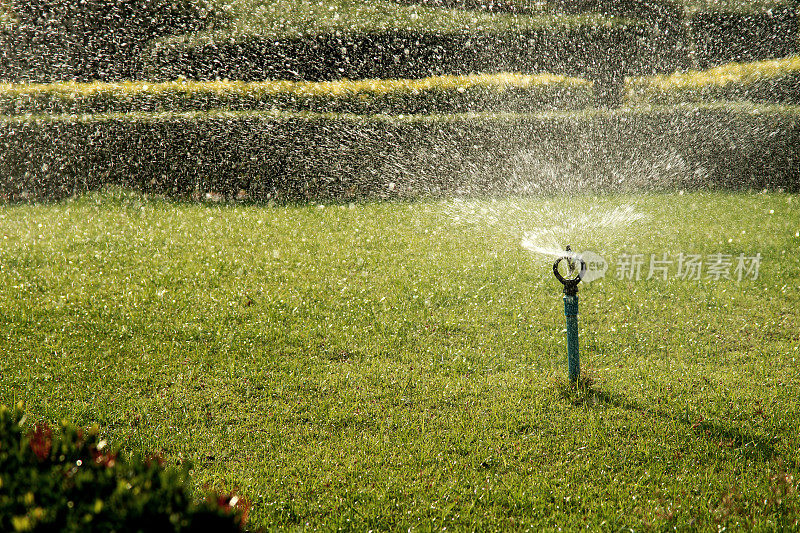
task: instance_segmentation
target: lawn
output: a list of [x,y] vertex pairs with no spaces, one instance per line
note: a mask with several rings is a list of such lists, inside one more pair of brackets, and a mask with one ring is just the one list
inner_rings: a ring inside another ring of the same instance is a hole
[[[3,205],[0,213],[0,404],[24,400],[32,417],[99,424],[104,437],[124,450],[159,453],[170,463],[192,461],[195,485],[237,490],[252,502],[252,527],[344,529],[515,529],[728,528],[793,529],[800,515],[800,316],[800,196],[786,193],[708,193],[445,200],[312,205],[252,205],[179,203],[112,189],[50,204]],[[567,385],[563,306],[549,260],[520,246],[526,233],[553,229],[561,244],[600,253],[611,263],[606,278],[581,287],[580,339],[586,380],[577,392]],[[645,280],[651,253],[675,259],[682,254],[762,256],[759,274],[730,279],[679,280],[674,264],[666,279]],[[647,258],[640,280],[616,278],[625,253]]]

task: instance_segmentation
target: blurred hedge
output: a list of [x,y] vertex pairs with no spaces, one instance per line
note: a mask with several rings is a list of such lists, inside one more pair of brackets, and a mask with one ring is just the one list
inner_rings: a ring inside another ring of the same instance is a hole
[[581,109],[593,101],[592,84],[584,80],[546,74],[534,76],[500,74],[479,76],[447,76],[413,80],[376,80],[317,82],[237,82],[229,81],[201,82],[185,81],[158,83],[130,82],[114,84],[97,83],[91,84],[66,83],[56,84],[0,84],[0,114],[54,114],[147,111],[177,111],[223,109],[235,110],[254,109],[279,109],[366,114],[423,114],[474,111],[528,111],[536,109]]
[[190,33],[208,27],[212,22],[221,18],[220,13],[209,0],[6,0],[1,8],[14,24],[4,24],[6,37],[0,37],[0,79],[21,81],[96,80],[112,80],[127,79],[140,76],[142,69],[142,54],[149,41],[166,35]]
[[775,6],[762,9],[746,9],[748,4],[759,4],[759,2],[739,2],[744,8],[735,9],[713,8],[715,2],[705,1],[706,9],[693,11],[689,17],[691,43],[697,67],[703,69],[729,62],[744,62],[777,58],[797,53],[800,49],[798,38],[798,7],[795,2],[774,2]]
[[84,430],[64,420],[56,429],[44,423],[31,423],[19,404],[14,410],[0,404],[0,531],[57,531],[61,532],[88,531],[104,532],[119,531],[197,532],[202,531],[239,532],[246,518],[246,508],[238,497],[211,495],[204,501],[196,502],[192,500],[188,477],[189,466],[178,469],[163,467],[158,460],[126,455],[110,448],[97,436],[97,427]]
[[649,45],[652,53],[665,46],[658,46],[659,41],[668,40],[661,45],[673,46],[674,50],[665,58],[649,56],[642,59],[640,74],[675,71],[675,69],[693,67],[704,69],[733,61],[742,62],[783,57],[798,52],[798,3],[792,0],[548,0],[544,3],[569,12],[590,10],[609,16],[622,16],[643,21],[648,25],[651,44],[643,46],[643,54]]
[[[792,2],[689,2],[610,0],[552,1],[554,12],[539,11],[538,4],[523,3],[516,13],[483,13],[478,10],[441,10],[438,19],[429,14],[431,7],[405,6],[386,8],[400,18],[383,20],[388,14],[354,9],[339,18],[324,14],[325,3],[302,3],[314,19],[306,21],[297,13],[271,9],[254,16],[245,8],[253,3],[249,0],[238,0],[230,25],[194,34],[163,38],[154,42],[146,60],[148,78],[173,79],[179,76],[200,80],[227,79],[252,80],[276,79],[405,78],[509,71],[531,73],[544,71],[594,79],[602,102],[616,103],[623,76],[662,73],[693,67],[706,68],[732,61],[748,61],[781,57],[798,52],[798,12]],[[430,0],[426,5],[477,7],[469,0]],[[510,2],[489,2],[492,11],[511,11]]]
[[0,5],[0,80],[4,79],[16,74],[17,71],[11,72],[12,54],[12,49],[14,48],[16,28],[18,23],[14,14],[11,10],[10,5],[3,2]]
[[[149,79],[163,81],[184,77],[197,80],[230,79],[252,81],[278,79],[322,81],[340,79],[390,79],[506,72],[550,72],[592,79],[599,104],[619,104],[624,76],[708,67],[723,63],[781,57],[798,52],[798,16],[796,3],[785,0],[747,2],[711,0],[552,0],[542,3],[504,0],[482,3],[471,0],[427,0],[423,6],[385,0],[343,2],[278,0],[265,4],[259,0],[236,0],[225,4],[208,0],[7,0],[0,12],[0,79],[23,81]],[[440,9],[430,5],[477,9]]]
[[340,31],[294,36],[279,36],[249,32],[218,32],[168,38],[155,41],[146,58],[147,78],[166,80],[182,77],[201,80],[230,79],[251,81],[273,79],[311,80],[420,78],[443,75],[466,75],[476,73],[516,72],[531,73],[546,71],[563,74],[598,77],[609,71],[622,69],[637,58],[644,27],[634,21],[612,24],[600,19],[588,19],[583,23],[534,26],[524,29],[493,32],[483,29],[443,32],[401,28],[388,28],[378,31]]
[[396,197],[447,194],[530,193],[547,192],[708,187],[800,189],[800,111],[799,107],[731,105],[701,105],[606,111],[394,117],[272,112],[211,112],[3,117],[0,121],[0,190],[7,199],[58,197],[114,183],[154,193],[187,196],[207,193],[254,198],[319,198]]
[[692,71],[664,76],[631,78],[626,83],[626,104],[672,104],[682,102],[708,102],[722,100],[742,100],[800,105],[800,55],[779,60],[745,63],[733,63],[704,71]]

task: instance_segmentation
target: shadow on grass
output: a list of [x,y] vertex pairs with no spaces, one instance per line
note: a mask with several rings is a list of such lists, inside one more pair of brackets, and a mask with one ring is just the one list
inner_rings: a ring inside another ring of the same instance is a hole
[[736,449],[756,460],[766,462],[781,458],[770,440],[746,430],[735,427],[728,423],[707,419],[702,414],[683,411],[679,413],[671,412],[657,406],[643,404],[628,398],[621,394],[602,390],[591,372],[581,374],[576,383],[570,383],[562,379],[557,380],[555,386],[560,398],[576,407],[614,407],[640,413],[646,416],[656,417],[686,426],[697,436],[721,447]]

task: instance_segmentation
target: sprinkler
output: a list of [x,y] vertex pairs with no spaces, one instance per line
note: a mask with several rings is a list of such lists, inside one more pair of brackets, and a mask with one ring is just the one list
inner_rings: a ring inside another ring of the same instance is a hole
[[[567,330],[568,374],[570,382],[576,383],[580,373],[580,365],[577,322],[578,308],[578,285],[586,272],[586,264],[583,259],[572,253],[570,246],[566,246],[567,255],[558,258],[553,265],[554,276],[564,285],[564,313],[566,318]],[[560,273],[558,267],[562,260],[567,260],[568,272],[566,278]],[[577,275],[573,276],[577,270],[575,260],[580,261],[580,268]]]

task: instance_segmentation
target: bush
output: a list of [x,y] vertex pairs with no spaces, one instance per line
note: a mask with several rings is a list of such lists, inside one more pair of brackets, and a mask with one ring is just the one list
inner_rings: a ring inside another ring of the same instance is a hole
[[[690,29],[695,51],[696,64],[700,68],[708,68],[728,62],[744,62],[784,57],[798,52],[798,14],[796,6],[786,2],[773,2],[775,5],[767,9],[737,10],[708,9],[694,13],[690,19]],[[746,5],[750,2],[741,2]]]
[[692,71],[664,76],[630,78],[626,85],[626,103],[631,104],[673,104],[683,102],[706,102],[722,100],[744,100],[756,102],[767,102],[800,105],[800,56],[793,56],[785,59],[748,63],[734,63],[704,71]]
[[624,73],[634,66],[641,37],[638,26],[587,25],[583,27],[542,28],[496,34],[484,31],[449,33],[389,29],[373,33],[323,33],[300,37],[282,38],[247,33],[237,34],[202,35],[190,38],[172,38],[155,42],[147,57],[149,79],[168,80],[182,77],[200,80],[231,79],[248,81],[278,79],[322,81],[340,79],[410,79],[449,75],[493,74],[503,72],[519,72],[523,73],[554,72],[569,76],[586,77],[593,80],[600,103],[613,102]]
[[708,187],[800,189],[800,109],[793,107],[724,104],[645,108],[614,111],[554,112],[531,114],[465,114],[442,116],[367,116],[253,111],[227,112],[147,113],[72,116],[0,117],[0,193],[8,199],[56,197],[114,184],[160,194],[197,198],[210,192],[232,197],[239,195],[254,199],[291,198],[415,197],[420,195],[563,192],[566,186],[571,192]]
[[[788,1],[749,2],[596,0],[533,2],[450,0],[402,0],[403,6],[382,1],[342,4],[280,0],[259,11],[251,0],[239,0],[233,4],[231,25],[195,34],[170,37],[155,41],[146,56],[147,69],[150,79],[168,80],[182,76],[199,80],[228,79],[247,80],[284,79],[327,80],[335,79],[406,78],[509,71],[527,73],[544,71],[593,79],[600,103],[617,104],[624,76],[670,72],[696,65],[704,68],[726,62],[782,57],[798,50],[797,9]],[[429,6],[460,7],[456,9],[438,9]],[[478,4],[495,13],[485,13]]]
[[303,80],[424,78],[432,76],[508,72],[536,73],[544,71],[595,78],[610,69],[621,69],[637,55],[640,28],[634,24],[627,26],[603,24],[592,18],[585,25],[547,26],[494,33],[481,29],[445,32],[401,28],[372,31],[338,31],[297,36],[277,36],[252,32],[224,32],[167,38],[155,42],[147,55],[147,74],[150,79],[169,80],[181,77],[201,80],[230,79],[252,81],[275,79]]
[[145,459],[112,451],[98,438],[96,427],[85,431],[67,422],[62,422],[57,431],[43,423],[30,424],[20,405],[13,410],[0,405],[0,531],[13,531],[239,531],[245,517],[237,497],[210,496],[201,502],[193,502],[188,485],[188,466],[180,470],[162,467],[156,459]]
[[592,103],[592,84],[584,80],[552,75],[530,76],[502,74],[478,76],[446,76],[415,80],[376,80],[320,82],[196,82],[188,81],[157,83],[131,82],[115,84],[0,84],[0,115],[121,112],[138,111],[178,111],[224,109],[236,110],[251,109],[279,109],[366,114],[425,114],[476,111],[530,111],[536,109],[580,109]]
[[146,43],[155,38],[171,34],[193,32],[204,28],[217,16],[210,3],[205,0],[88,0],[77,2],[70,0],[13,0],[11,8],[16,21],[11,40],[3,49],[9,57],[6,78],[27,81],[92,80],[113,80],[133,78],[141,75],[141,55]]
[[12,51],[17,23],[16,18],[7,4],[3,3],[0,6],[0,80],[7,79],[17,79],[17,73],[12,63]]
[[400,5],[383,0],[350,3],[278,1],[259,11],[249,0],[242,0],[234,4],[231,24],[196,34],[172,37],[156,40],[147,55],[148,75],[151,79],[169,80],[181,77],[202,80],[229,79],[253,81],[275,79],[306,80],[423,78],[432,76],[508,72],[534,73],[550,72],[599,80],[601,86],[619,72],[626,72],[638,52],[644,26],[639,21],[618,17],[606,17],[597,13],[533,16]]

